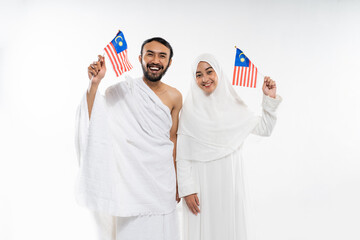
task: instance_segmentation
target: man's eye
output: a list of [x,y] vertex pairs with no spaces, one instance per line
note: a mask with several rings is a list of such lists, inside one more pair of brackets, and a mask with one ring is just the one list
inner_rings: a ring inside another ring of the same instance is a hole
[[164,55],[160,55],[161,58],[166,58],[166,56]]

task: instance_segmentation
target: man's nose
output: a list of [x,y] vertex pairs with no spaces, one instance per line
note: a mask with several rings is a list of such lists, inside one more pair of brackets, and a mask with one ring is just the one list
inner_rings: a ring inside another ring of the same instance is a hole
[[160,60],[159,56],[155,55],[154,55],[153,59],[153,63],[159,63],[160,61]]

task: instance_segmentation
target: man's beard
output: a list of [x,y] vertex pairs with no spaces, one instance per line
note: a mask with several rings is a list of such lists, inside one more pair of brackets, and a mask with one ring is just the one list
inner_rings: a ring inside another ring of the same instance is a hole
[[148,64],[147,65],[146,69],[143,64],[141,64],[144,76],[145,76],[145,78],[153,82],[157,82],[157,81],[161,80],[161,79],[166,72],[169,66],[169,65],[164,69],[162,73],[157,76],[155,76],[151,75],[151,74],[148,70],[149,67],[152,66],[156,66],[160,68],[159,72],[163,67],[159,65],[150,64],[152,65]]

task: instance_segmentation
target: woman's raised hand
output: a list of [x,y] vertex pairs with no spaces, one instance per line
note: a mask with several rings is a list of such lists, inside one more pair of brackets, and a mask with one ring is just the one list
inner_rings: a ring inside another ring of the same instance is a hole
[[276,98],[276,82],[271,79],[270,77],[266,76],[264,78],[264,83],[262,89],[263,89],[263,93],[268,96],[274,98]]
[[189,195],[185,197],[184,198],[189,209],[193,214],[198,215],[196,214],[200,213],[199,205],[200,206],[199,200],[197,196],[197,193],[196,193]]

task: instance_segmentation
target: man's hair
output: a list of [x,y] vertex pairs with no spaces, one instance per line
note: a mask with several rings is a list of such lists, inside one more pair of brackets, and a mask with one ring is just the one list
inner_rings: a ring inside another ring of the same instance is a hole
[[155,37],[148,39],[144,41],[141,47],[141,55],[142,57],[144,45],[150,42],[155,41],[160,43],[167,47],[170,51],[170,55],[169,62],[172,58],[173,54],[173,50],[169,42],[168,42],[164,39],[160,37]]

